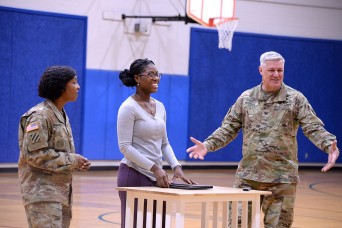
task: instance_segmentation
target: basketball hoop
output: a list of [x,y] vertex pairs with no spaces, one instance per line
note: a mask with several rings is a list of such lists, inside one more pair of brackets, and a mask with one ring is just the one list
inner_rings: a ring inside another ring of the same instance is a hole
[[232,41],[234,33],[237,27],[238,22],[238,18],[214,18],[212,21],[215,25],[218,31],[219,40],[219,44],[218,47],[221,48],[225,48],[231,51],[232,47]]
[[187,16],[202,25],[208,27],[216,27],[218,31],[219,39],[219,48],[225,48],[230,51],[232,48],[232,39],[238,23],[238,19],[235,15],[235,6],[236,0],[187,0]]

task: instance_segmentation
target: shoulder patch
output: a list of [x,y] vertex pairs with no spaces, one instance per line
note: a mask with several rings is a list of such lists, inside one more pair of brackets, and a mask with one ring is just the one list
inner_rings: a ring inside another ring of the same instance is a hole
[[39,126],[37,122],[32,122],[34,123],[30,123],[26,128],[26,133],[31,132],[31,131],[39,129]]

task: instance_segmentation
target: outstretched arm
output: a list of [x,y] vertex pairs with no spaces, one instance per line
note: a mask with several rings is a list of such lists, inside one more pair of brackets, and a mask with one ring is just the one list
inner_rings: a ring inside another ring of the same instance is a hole
[[328,163],[320,170],[323,172],[325,172],[332,168],[335,164],[335,163],[339,156],[339,149],[337,147],[337,141],[335,140],[332,144],[330,148],[328,159]]
[[208,151],[204,144],[200,141],[192,137],[190,137],[190,139],[195,145],[189,148],[188,148],[186,152],[189,153],[189,157],[191,158],[204,160],[204,156],[208,153]]

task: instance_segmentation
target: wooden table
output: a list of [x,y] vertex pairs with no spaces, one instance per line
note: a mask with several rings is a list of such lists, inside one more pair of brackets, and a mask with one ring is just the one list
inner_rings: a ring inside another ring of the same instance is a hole
[[[155,199],[157,203],[156,216],[156,227],[162,227],[163,201],[166,202],[165,228],[171,228],[171,219],[175,219],[174,224],[176,228],[181,228],[186,227],[184,224],[185,204],[197,202],[202,204],[201,211],[201,227],[205,228],[209,227],[209,203],[212,203],[213,212],[212,217],[212,227],[218,227],[219,219],[219,204],[222,204],[222,209],[221,213],[222,219],[222,227],[228,227],[228,219],[229,201],[232,201],[231,213],[232,223],[232,227],[238,227],[238,202],[240,201],[242,205],[241,223],[241,227],[247,227],[248,221],[248,201],[252,202],[252,213],[251,224],[253,228],[260,227],[260,195],[268,195],[272,192],[264,191],[258,191],[252,190],[248,191],[244,191],[241,189],[215,186],[211,189],[201,190],[188,190],[153,187],[118,187],[115,189],[128,192],[127,193],[125,227],[129,228],[133,227],[134,215],[134,199],[138,198],[137,219],[137,227],[143,227],[143,221],[144,199],[147,199],[146,226],[148,228],[152,227],[153,206],[153,202]],[[173,212],[172,207],[176,208],[174,214]]]

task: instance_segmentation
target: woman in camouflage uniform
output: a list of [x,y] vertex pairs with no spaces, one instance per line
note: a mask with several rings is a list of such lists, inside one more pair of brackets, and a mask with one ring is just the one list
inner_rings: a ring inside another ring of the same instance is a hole
[[21,117],[19,125],[19,138],[20,156],[18,164],[18,170],[22,196],[28,222],[30,228],[53,227],[60,228],[69,227],[71,218],[72,190],[72,171],[77,169],[82,170],[86,170],[90,168],[90,163],[87,159],[80,155],[75,153],[74,142],[68,116],[63,108],[66,103],[76,101],[80,87],[78,83],[75,70],[66,66],[53,66],[46,69],[41,78],[38,89],[39,96],[47,99],[33,107]]

